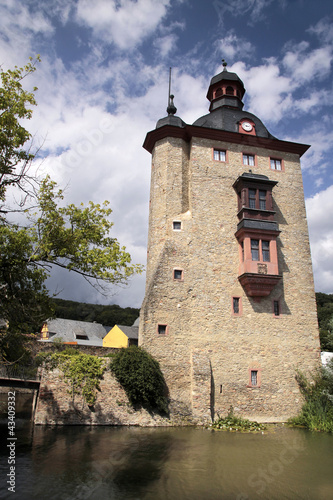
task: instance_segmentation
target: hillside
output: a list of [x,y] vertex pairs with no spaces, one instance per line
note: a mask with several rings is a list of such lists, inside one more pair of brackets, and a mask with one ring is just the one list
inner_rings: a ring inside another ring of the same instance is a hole
[[132,325],[139,315],[139,309],[129,307],[123,308],[117,305],[103,305],[84,303],[60,299],[53,299],[53,303],[55,310],[55,317],[74,320],[100,323],[105,326],[109,326],[111,327],[117,324],[128,326]]

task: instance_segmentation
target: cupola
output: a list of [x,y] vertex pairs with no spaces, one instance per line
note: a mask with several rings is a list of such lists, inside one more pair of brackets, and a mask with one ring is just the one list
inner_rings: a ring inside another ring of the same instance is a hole
[[219,107],[226,106],[236,108],[241,110],[243,107],[242,99],[245,93],[244,85],[242,81],[236,73],[229,72],[227,69],[227,64],[223,58],[223,71],[211,79],[210,85],[207,94],[207,99],[211,102],[209,110],[212,111]]

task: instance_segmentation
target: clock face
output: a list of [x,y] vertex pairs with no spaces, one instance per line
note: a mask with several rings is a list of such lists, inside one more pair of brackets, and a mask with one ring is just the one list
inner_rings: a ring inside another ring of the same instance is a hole
[[243,130],[247,131],[245,132],[249,132],[251,131],[253,127],[251,123],[250,122],[246,122],[246,121],[242,123],[242,126]]

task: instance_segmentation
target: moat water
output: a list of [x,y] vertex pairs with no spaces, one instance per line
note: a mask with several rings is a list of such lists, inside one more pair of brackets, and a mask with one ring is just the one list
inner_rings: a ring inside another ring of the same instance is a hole
[[279,500],[333,500],[333,436],[280,426],[271,426],[262,434],[213,431],[197,428],[79,427],[33,427],[27,419],[17,418],[15,432],[15,478],[15,493],[8,490],[10,449],[8,445],[8,428],[4,419],[1,426],[0,499],[81,500],[89,499],[140,500],[252,500],[256,499]]

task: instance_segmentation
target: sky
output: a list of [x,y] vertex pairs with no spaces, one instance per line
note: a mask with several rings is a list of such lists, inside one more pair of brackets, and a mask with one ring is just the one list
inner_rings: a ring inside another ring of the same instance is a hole
[[[312,145],[301,160],[316,291],[333,293],[333,172],[331,161],[333,154],[333,99],[332,84],[333,34],[333,0],[17,0],[0,0],[0,64],[4,70],[25,64],[30,56],[40,54],[42,60],[36,72],[25,81],[25,88],[39,87],[36,96],[38,103],[31,120],[25,125],[34,137],[34,145],[42,147],[34,163],[40,176],[48,174],[65,190],[66,203],[108,202],[112,209],[112,234],[130,253],[134,263],[146,264],[151,155],[141,147],[147,132],[154,129],[157,121],[166,115],[169,70],[172,66],[172,89],[178,114],[188,125],[208,112],[207,90],[211,78],[222,70],[221,59],[227,60],[229,71],[236,72],[245,85],[244,109],[257,115],[273,135],[279,139]],[[54,271],[47,283],[51,292],[56,292],[60,298],[85,302],[140,307],[144,296],[145,274],[132,278],[127,286],[109,288],[106,295],[102,295],[79,277],[62,271]]]

